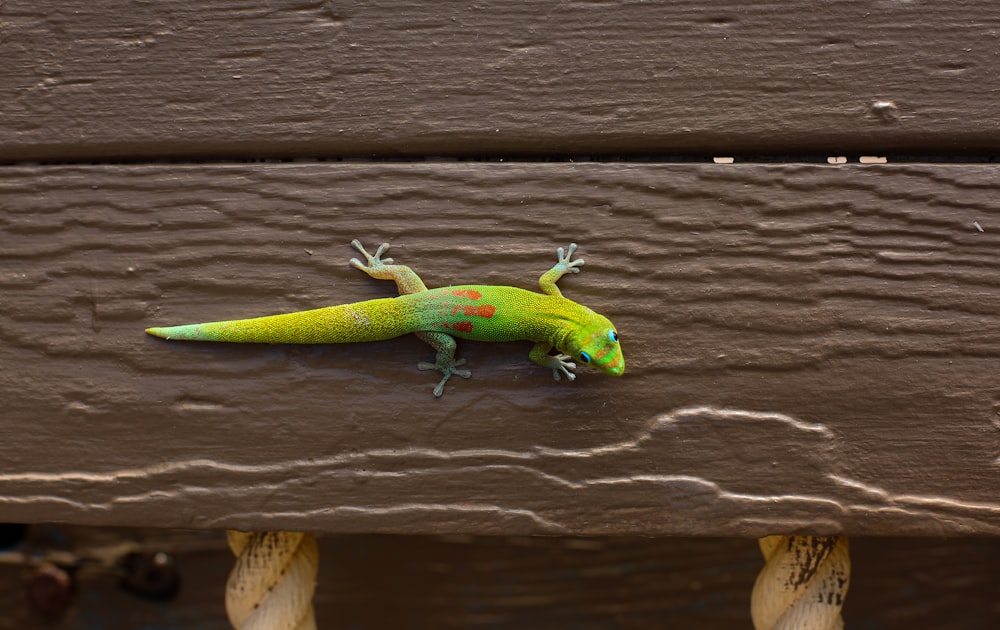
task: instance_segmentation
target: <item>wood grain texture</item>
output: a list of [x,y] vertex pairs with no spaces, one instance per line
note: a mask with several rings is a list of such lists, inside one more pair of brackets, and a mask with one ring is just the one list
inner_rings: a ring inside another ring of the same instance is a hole
[[[0,427],[0,513],[9,521],[353,532],[758,535],[789,532],[930,535],[1000,534],[1000,389],[996,377],[1000,340],[1000,197],[993,167],[912,165],[867,167],[538,164],[286,165],[19,167],[0,170]],[[588,265],[561,284],[565,294],[611,317],[621,332],[629,370],[620,380],[585,371],[573,384],[558,383],[526,359],[529,344],[460,343],[474,378],[450,384],[442,400],[432,398],[433,376],[414,368],[431,354],[415,337],[358,345],[301,347],[170,343],[144,336],[143,327],[259,315],[392,295],[392,284],[368,279],[348,265],[350,239],[392,242],[395,260],[412,265],[430,286],[476,282],[534,287],[559,246],[577,240]]]
[[[748,595],[763,561],[755,541],[742,539],[505,537],[439,537],[358,535],[320,537],[320,573],[315,603],[320,627],[366,629],[399,628],[499,628],[604,630],[608,628],[702,628],[708,630],[751,627]],[[23,568],[0,563],[0,602],[5,612],[0,627],[20,630],[77,629],[127,630],[188,628],[229,630],[220,592],[234,561],[221,536],[206,532],[116,530],[39,526],[22,552],[40,555],[55,546],[87,557],[136,546],[149,553],[166,552],[173,556],[181,575],[181,592],[169,605],[142,600],[121,590],[119,573],[86,563],[78,573],[78,602],[58,624],[47,623],[26,609]],[[924,627],[946,630],[993,630],[1000,621],[1000,583],[995,570],[1000,558],[1000,539],[886,539],[856,538],[851,541],[853,566],[852,587],[843,613],[848,628],[906,629]]]
[[995,60],[1000,48],[995,32],[1000,5],[983,1],[923,3],[854,0],[818,5],[810,0],[730,2],[550,1],[449,3],[396,0],[274,0],[265,4],[214,0],[164,3],[135,0],[97,0],[69,8],[55,0],[4,0],[0,12],[0,161],[186,156],[271,157],[278,156],[644,154],[911,152],[993,152],[1000,141],[1000,100],[991,97],[1000,87]]

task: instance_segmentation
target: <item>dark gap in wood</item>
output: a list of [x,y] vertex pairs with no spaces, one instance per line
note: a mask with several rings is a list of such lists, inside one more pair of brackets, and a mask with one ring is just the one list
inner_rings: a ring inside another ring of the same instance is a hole
[[[725,628],[750,627],[748,596],[763,561],[754,540],[715,537],[693,538],[340,535],[319,537],[320,571],[315,602],[317,617],[325,627],[548,628],[671,627]],[[86,627],[89,620],[102,619],[107,630],[141,627],[219,627],[226,615],[220,589],[234,562],[221,532],[50,525],[32,525],[27,543],[0,563],[0,599],[5,605],[5,618],[22,629],[53,627],[32,611],[23,586],[33,567],[45,560],[74,567],[75,605],[62,614],[59,627]],[[1000,553],[1000,540],[995,538],[929,539],[852,537],[852,581],[844,612],[847,627],[897,628],[922,627],[970,630],[995,627],[998,621],[996,563]],[[127,559],[167,554],[180,586],[170,597],[157,599],[130,587],[150,585],[142,566]]]
[[117,158],[82,160],[0,161],[0,166],[28,166],[131,165],[164,164],[169,165],[326,163],[373,164],[414,163],[589,163],[710,164],[720,158],[731,159],[734,164],[838,164],[830,162],[832,158],[846,159],[842,164],[856,164],[866,157],[884,158],[889,164],[991,164],[1000,162],[1000,155],[988,154],[888,153],[840,153],[834,150],[826,154],[752,154],[730,153],[708,154],[539,155],[527,154],[480,156],[469,155],[439,156],[376,156],[366,157],[344,156],[284,156],[238,157],[233,156],[199,157],[176,156],[157,159],[141,158]]

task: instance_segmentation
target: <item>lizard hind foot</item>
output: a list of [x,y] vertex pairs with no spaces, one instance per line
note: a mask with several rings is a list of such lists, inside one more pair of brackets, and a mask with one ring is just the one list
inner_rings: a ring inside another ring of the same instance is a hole
[[364,247],[359,240],[355,239],[350,244],[365,257],[367,263],[362,263],[358,258],[352,258],[349,263],[356,268],[370,274],[372,270],[383,265],[388,265],[393,263],[393,258],[388,258],[382,259],[383,253],[389,249],[389,243],[382,243],[378,248],[374,255],[369,253]]
[[442,396],[445,385],[453,374],[466,379],[471,378],[471,370],[457,367],[466,363],[466,359],[460,359],[449,365],[441,365],[437,363],[425,362],[420,362],[417,366],[419,370],[430,370],[439,371],[444,375],[434,390],[434,396],[438,397]]

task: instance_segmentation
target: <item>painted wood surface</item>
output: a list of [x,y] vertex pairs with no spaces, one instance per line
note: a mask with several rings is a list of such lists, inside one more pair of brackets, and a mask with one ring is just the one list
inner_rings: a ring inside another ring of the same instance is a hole
[[[334,532],[761,535],[782,532],[937,535],[1000,533],[1000,388],[995,377],[1000,346],[1000,218],[995,171],[991,166],[722,166],[578,164],[251,165],[10,167],[0,170],[0,400],[4,400],[0,508],[5,520],[180,527],[312,530]],[[393,295],[392,283],[373,281],[348,265],[352,237],[371,244],[389,240],[395,260],[411,265],[432,286],[476,282],[534,287],[559,246],[577,240],[587,266],[561,283],[564,293],[611,317],[622,334],[628,372],[620,380],[584,370],[574,383],[558,383],[527,360],[528,344],[460,343],[474,378],[452,383],[440,401],[431,396],[434,376],[414,369],[430,350],[414,337],[361,345],[304,347],[185,344],[148,338],[143,327],[260,315]]]
[[913,2],[854,0],[818,4],[809,0],[728,2],[550,1],[450,3],[389,0],[273,0],[269,2],[98,0],[70,5],[57,0],[4,0],[0,12],[0,161],[118,158],[133,160],[189,156],[244,158],[380,156],[503,155],[819,154],[907,152],[921,155],[994,151],[1000,140],[997,60],[1000,5],[987,1]]

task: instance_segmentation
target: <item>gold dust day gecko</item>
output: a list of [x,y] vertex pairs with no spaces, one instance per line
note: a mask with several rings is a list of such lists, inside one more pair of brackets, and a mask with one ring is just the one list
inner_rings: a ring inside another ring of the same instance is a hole
[[417,369],[439,371],[444,375],[433,391],[439,397],[452,374],[468,379],[472,372],[461,367],[466,359],[455,359],[456,337],[481,341],[511,341],[526,340],[536,342],[528,356],[536,364],[551,369],[556,381],[563,377],[574,380],[575,359],[614,376],[623,374],[625,366],[617,331],[607,318],[563,296],[555,283],[566,273],[578,273],[583,259],[571,260],[577,244],[557,249],[557,263],[539,278],[541,294],[510,286],[466,285],[428,289],[413,270],[382,256],[390,245],[382,244],[374,255],[369,254],[357,239],[351,243],[367,260],[350,259],[351,264],[376,279],[393,280],[398,286],[399,296],[263,317],[145,329],[148,334],[166,339],[225,342],[309,344],[378,341],[413,333],[437,350],[435,363],[420,362]]

